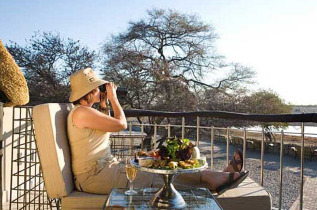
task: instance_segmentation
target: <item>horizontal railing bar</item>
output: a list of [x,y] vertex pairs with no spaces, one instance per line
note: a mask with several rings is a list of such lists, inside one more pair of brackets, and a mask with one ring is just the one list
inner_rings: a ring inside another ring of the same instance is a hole
[[28,150],[37,151],[37,149],[35,148],[21,147],[16,146],[13,148],[17,150],[20,149],[20,151],[27,149]]
[[[194,125],[196,126],[190,125],[185,125],[184,128],[195,128],[198,126]],[[228,128],[220,127],[214,127],[215,130],[225,130]],[[163,124],[161,125],[157,124],[157,127],[166,127],[169,125],[167,124]],[[131,123],[132,126],[140,126],[143,124],[135,123]],[[207,129],[211,129],[211,127],[207,126],[200,126],[200,128]],[[174,125],[170,124],[171,127],[182,127],[182,125]],[[154,126],[154,124],[148,124],[144,123],[143,126]],[[237,128],[236,128],[235,130],[241,130]]]
[[[14,146],[15,150],[17,147],[21,149],[21,146],[23,146],[30,143],[31,142],[31,143],[36,142],[33,140],[34,141],[29,141],[25,143],[24,141],[24,143],[20,143],[19,145]],[[34,148],[27,148],[30,149],[36,149]],[[17,143],[19,142],[14,142]],[[23,137],[24,137],[24,136],[23,135]]]
[[[26,194],[30,192],[40,192],[44,191],[42,192],[46,191],[44,189],[38,190],[33,190],[29,191],[31,190],[19,189],[15,189],[15,188],[11,190],[18,191],[24,191],[22,192],[26,191],[25,195]],[[40,185],[35,186],[37,187]]]
[[14,119],[15,122],[23,121],[27,122],[26,121],[28,122],[33,120],[30,118],[20,118],[18,119]]
[[176,118],[181,117],[190,118],[203,117],[222,118],[226,119],[245,120],[250,121],[271,122],[313,122],[317,123],[317,113],[290,114],[253,114],[237,113],[233,112],[215,111],[204,111],[182,112],[168,112],[158,111],[146,110],[132,109],[130,110],[124,110],[126,117],[140,117],[145,116],[160,117],[165,117]]
[[[29,177],[30,176],[34,176],[36,175],[20,175],[16,173],[15,173],[11,176],[21,177],[25,177],[23,176]],[[37,177],[42,178],[42,176],[35,176]]]
[[[42,190],[28,190],[22,189],[17,191],[25,191],[25,193],[20,195],[20,196],[13,200],[12,203],[17,200],[23,197],[27,194],[31,194],[31,192],[45,192]],[[36,187],[40,186],[40,184],[44,183],[42,182],[40,183],[39,184],[34,187]]]
[[[24,155],[12,161],[18,161],[26,158],[27,157],[34,155],[38,155],[37,154],[36,150],[35,152],[27,154],[28,155]],[[29,148],[29,150],[30,150],[30,149]]]
[[[138,126],[138,127],[143,125],[144,126],[154,126],[154,124],[142,123],[144,124],[135,123],[130,124],[133,126]],[[157,127],[168,127],[168,124],[160,124],[162,125],[158,124],[157,123]],[[170,124],[171,127],[181,127],[181,125],[174,125]],[[195,127],[197,126],[193,126],[191,127]]]
[[[292,134],[301,135],[301,132],[297,132],[285,131],[283,129],[282,131],[268,131],[271,133],[276,134],[281,134],[282,132],[283,131],[283,132],[284,136],[286,134]],[[245,129],[249,132],[263,133],[262,132],[261,130],[253,130]],[[312,135],[317,136],[317,134],[315,133],[304,133],[307,135]],[[241,130],[241,127],[240,129],[238,128],[234,128],[231,130]],[[265,134],[265,131],[264,132]]]
[[[24,137],[26,132],[24,131],[20,131],[22,132],[16,132],[12,133],[15,135],[19,135],[23,137]],[[31,131],[27,131],[28,135],[27,133],[27,136],[30,136],[30,133],[32,136],[32,132]]]
[[[40,177],[42,176],[37,176],[33,175],[32,177],[18,185],[13,188],[13,190],[17,190],[17,191],[21,190],[24,191],[24,189],[19,189],[19,187],[24,185],[24,184],[29,182],[33,179]],[[43,183],[43,182],[42,180],[39,184]],[[37,184],[36,186],[38,186]]]
[[18,174],[26,170],[36,166],[38,164],[32,164],[34,165],[30,165],[17,172],[12,175],[14,175]]
[[[292,132],[288,131],[288,132],[283,130],[284,135],[286,134],[301,135],[301,132]],[[247,129],[245,130],[249,133],[262,133],[262,130],[251,130]],[[230,128],[230,130],[234,131],[238,131],[243,132],[243,129],[245,128]],[[219,127],[213,127],[215,131],[221,130],[225,130],[229,128]],[[281,131],[269,131],[270,133],[279,135],[283,132]],[[197,126],[195,125],[191,126],[187,125],[187,127],[185,124],[184,128],[197,128]],[[200,129],[211,129],[211,127],[203,126],[199,126]],[[305,135],[316,136],[317,136],[317,134],[315,133],[305,133]],[[183,126],[181,125],[174,125],[170,124],[170,127],[177,127],[181,128]],[[155,125],[158,127],[167,127],[168,125],[169,124],[157,125],[159,124]],[[145,126],[155,126],[154,124],[143,124],[144,127]],[[141,126],[142,124],[130,124],[133,126]],[[116,135],[114,134],[113,134],[114,136]],[[120,136],[120,133],[119,134]]]
[[121,138],[139,138],[143,136],[140,135],[119,135],[121,134],[117,135],[113,134],[109,137],[112,139]]

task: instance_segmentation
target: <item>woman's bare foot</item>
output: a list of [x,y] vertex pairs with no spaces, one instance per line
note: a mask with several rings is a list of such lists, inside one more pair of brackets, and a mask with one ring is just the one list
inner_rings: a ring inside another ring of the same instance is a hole
[[229,164],[229,165],[226,166],[223,171],[226,172],[240,172],[242,170],[243,162],[242,152],[240,150],[236,150],[232,159]]

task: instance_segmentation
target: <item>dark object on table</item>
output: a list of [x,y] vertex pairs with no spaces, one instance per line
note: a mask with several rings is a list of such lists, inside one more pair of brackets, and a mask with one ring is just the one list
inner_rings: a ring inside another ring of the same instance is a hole
[[168,158],[169,153],[167,147],[163,145],[163,146],[160,147],[159,151],[159,155],[160,155],[162,159],[168,159],[169,157]]
[[177,156],[175,157],[179,158],[178,157],[182,160],[186,160],[190,159],[192,155],[192,151],[189,146],[186,147],[177,152]]

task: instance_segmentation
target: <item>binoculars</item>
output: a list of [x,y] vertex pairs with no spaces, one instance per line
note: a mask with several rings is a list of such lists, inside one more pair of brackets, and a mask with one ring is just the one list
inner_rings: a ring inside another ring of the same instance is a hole
[[[122,88],[118,87],[116,91],[117,95],[117,96],[121,97],[119,96],[126,96],[128,92],[127,88]],[[106,94],[106,85],[104,84],[105,85],[101,85],[100,84],[99,89],[101,92],[105,92]]]

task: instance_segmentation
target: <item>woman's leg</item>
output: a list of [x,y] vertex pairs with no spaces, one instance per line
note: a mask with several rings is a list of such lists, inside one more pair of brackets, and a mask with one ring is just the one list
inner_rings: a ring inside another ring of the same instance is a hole
[[[229,173],[234,172],[234,176],[233,179],[236,180],[239,178],[240,174],[239,172],[230,171],[231,172],[220,172],[212,171],[209,169],[207,169],[201,172],[188,174],[182,174],[177,177],[173,183],[175,187],[180,188],[185,187],[205,187],[211,190],[211,191],[215,191],[218,187],[228,182],[229,182]],[[159,185],[155,185],[156,187]]]
[[[120,164],[119,162],[114,162],[105,165],[101,168],[97,168],[86,174],[75,177],[76,187],[78,190],[90,193],[99,194],[109,194],[112,188],[129,188],[129,183],[126,175],[125,168],[124,164]],[[138,171],[135,179],[133,182],[134,189],[135,188],[151,187],[152,183],[152,174],[147,173]]]
[[[205,183],[208,188],[213,191],[215,190],[220,186],[224,184],[229,181],[229,176],[230,172],[218,172],[212,171],[209,169],[205,169],[207,170],[202,171],[201,176],[201,181]],[[239,178],[240,174],[241,173],[235,172],[234,173],[234,180],[236,180]]]

